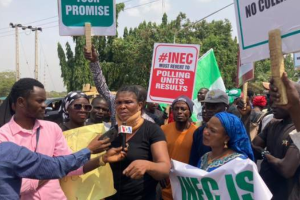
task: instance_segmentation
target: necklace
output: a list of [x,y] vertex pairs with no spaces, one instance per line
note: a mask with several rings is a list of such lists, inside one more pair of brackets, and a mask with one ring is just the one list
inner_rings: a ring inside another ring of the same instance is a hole
[[210,151],[209,157],[207,163],[210,164],[214,161],[223,157],[227,155],[228,150],[224,151],[220,156],[217,156],[213,158],[211,158],[211,154],[212,154]]

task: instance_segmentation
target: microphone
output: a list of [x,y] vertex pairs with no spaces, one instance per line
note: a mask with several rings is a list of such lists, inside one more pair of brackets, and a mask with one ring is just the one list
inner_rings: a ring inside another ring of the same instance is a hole
[[123,124],[118,127],[118,131],[120,135],[121,133],[122,137],[122,148],[124,149],[126,146],[126,134],[132,134],[132,127],[130,126],[126,126],[126,125],[125,121]]

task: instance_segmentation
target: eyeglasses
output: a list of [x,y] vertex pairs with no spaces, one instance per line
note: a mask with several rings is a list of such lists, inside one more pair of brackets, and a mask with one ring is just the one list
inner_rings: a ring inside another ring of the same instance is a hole
[[83,110],[90,112],[92,109],[93,108],[92,105],[88,104],[74,104],[73,107],[75,110],[82,110],[83,107],[85,109]]

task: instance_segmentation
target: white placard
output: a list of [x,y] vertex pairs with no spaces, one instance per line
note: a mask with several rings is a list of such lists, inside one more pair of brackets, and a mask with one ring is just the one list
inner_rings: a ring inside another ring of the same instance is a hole
[[283,53],[292,53],[300,50],[300,9],[300,0],[235,0],[236,18],[237,22],[240,50],[240,55],[242,64],[249,63],[268,58],[270,57],[269,53],[268,38],[268,32],[275,29],[280,29],[282,37],[282,47]]

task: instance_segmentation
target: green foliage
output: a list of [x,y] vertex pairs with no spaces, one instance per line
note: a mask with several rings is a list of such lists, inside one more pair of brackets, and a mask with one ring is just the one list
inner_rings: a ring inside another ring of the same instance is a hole
[[47,98],[51,98],[64,97],[67,95],[67,92],[63,92],[49,91],[51,92],[47,92],[47,95],[46,93]]
[[[209,49],[213,48],[226,88],[234,88],[236,84],[238,43],[236,38],[232,38],[232,27],[229,20],[224,20],[208,22],[204,20],[199,23],[194,24],[188,19],[184,13],[180,13],[174,20],[168,20],[168,16],[165,13],[162,18],[162,23],[159,25],[153,22],[141,22],[138,27],[132,28],[125,28],[124,32],[114,37],[93,37],[93,44],[99,52],[99,59],[110,90],[116,90],[125,84],[138,84],[147,87],[149,81],[153,50],[154,43],[171,43],[175,42],[181,44],[200,44],[201,47],[200,56],[207,52]],[[58,44],[58,53],[64,82],[68,90],[81,90],[82,84],[89,83],[93,84],[87,61],[84,59],[83,50],[85,44],[84,37],[74,37],[75,47],[75,52],[73,53],[68,42],[66,45],[66,54],[60,44]],[[271,75],[270,68],[270,60],[255,62],[255,79],[251,82],[261,88],[261,82],[269,80]],[[288,76],[294,80],[297,80],[298,72],[294,68],[291,55],[287,55],[285,59],[285,65]],[[124,4],[117,4],[117,17],[124,9]]]
[[6,71],[4,72],[0,72],[0,78],[1,82],[0,87],[0,97],[4,97],[8,95],[12,87],[15,82],[16,78],[16,75],[14,71]]

